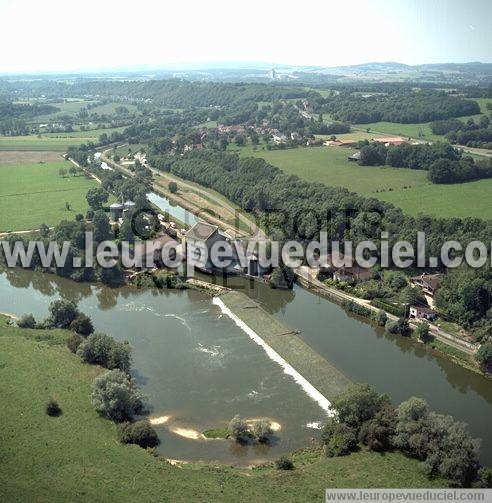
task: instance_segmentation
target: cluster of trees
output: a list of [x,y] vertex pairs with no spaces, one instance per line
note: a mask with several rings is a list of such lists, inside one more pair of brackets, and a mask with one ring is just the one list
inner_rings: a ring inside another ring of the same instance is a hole
[[[440,287],[435,297],[436,306],[445,316],[456,321],[466,328],[472,328],[477,341],[481,342],[492,341],[492,273],[490,269],[478,270],[462,266],[457,268],[449,270],[447,274],[443,276]],[[483,361],[485,368],[488,362]]]
[[379,452],[397,449],[409,456],[422,461],[422,467],[429,477],[439,475],[460,487],[481,486],[488,484],[490,476],[489,470],[480,467],[479,458],[479,442],[469,436],[465,424],[456,421],[451,417],[432,412],[424,399],[412,398],[401,404],[395,409],[386,395],[381,395],[368,385],[358,384],[352,386],[333,400],[332,405],[335,415],[328,420],[323,429],[321,436],[326,455],[330,457],[346,455],[355,450],[361,443],[371,450]]
[[254,83],[248,84],[241,83],[191,82],[180,79],[170,79],[143,81],[116,81],[95,79],[66,84],[60,82],[55,84],[44,83],[45,92],[53,96],[68,95],[89,95],[137,103],[149,101],[153,104],[173,108],[205,107],[212,106],[227,106],[232,103],[238,104],[253,101],[270,101],[282,99],[290,99],[303,98],[310,93],[301,87]]
[[482,115],[477,122],[472,118],[468,119],[466,123],[457,119],[451,119],[439,121],[435,121],[431,123],[431,129],[434,134],[445,135],[451,143],[463,145],[471,147],[488,148],[492,148],[492,128],[490,124],[490,118],[486,115]]
[[63,299],[59,299],[52,302],[49,307],[49,316],[41,322],[37,322],[32,314],[27,314],[23,316],[18,320],[17,324],[20,328],[39,329],[53,328],[66,329],[73,331],[75,336],[81,336],[86,337],[93,333],[94,329],[91,321],[89,317],[79,311],[75,303]]
[[439,142],[432,144],[419,144],[415,145],[407,144],[386,147],[384,144],[376,142],[371,143],[361,141],[359,164],[367,166],[388,165],[394,167],[401,167],[413,169],[427,170],[429,180],[435,184],[455,183],[492,177],[492,160],[486,159],[477,161],[470,157],[463,157],[462,152],[448,144]]
[[432,163],[438,159],[459,160],[462,156],[461,152],[446,143],[438,142],[431,144],[421,144],[413,145],[409,144],[393,145],[386,147],[383,143],[375,142],[370,143],[366,141],[360,143],[360,159],[359,164],[371,166],[382,165],[388,165],[394,167],[402,167],[406,168],[427,170]]
[[354,95],[350,90],[344,90],[337,94],[326,97],[322,102],[319,111],[330,113],[335,119],[352,123],[369,123],[383,121],[402,123],[420,123],[481,113],[479,106],[475,101],[448,95],[443,92],[431,90],[421,90],[417,92],[399,89],[400,90],[382,94],[373,94],[369,96]]
[[253,424],[249,424],[243,420],[237,414],[230,422],[228,426],[228,435],[239,443],[247,443],[255,439],[261,443],[268,443],[273,432],[270,423],[268,419],[262,419],[256,420]]
[[492,159],[487,159],[476,161],[470,157],[466,157],[461,160],[438,159],[431,164],[429,168],[428,178],[432,182],[438,184],[442,184],[459,183],[474,180],[492,178]]
[[17,135],[26,135],[30,133],[30,127],[27,123],[28,120],[40,115],[49,114],[58,111],[59,109],[53,106],[47,104],[37,103],[30,104],[14,103],[10,101],[5,101],[0,98],[0,135],[12,136]]

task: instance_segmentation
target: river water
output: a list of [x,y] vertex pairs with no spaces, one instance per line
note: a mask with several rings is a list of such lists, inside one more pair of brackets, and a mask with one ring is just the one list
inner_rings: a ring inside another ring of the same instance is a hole
[[[324,411],[257,345],[213,304],[210,296],[194,291],[173,291],[127,287],[114,289],[98,285],[76,283],[56,276],[20,270],[0,271],[0,311],[16,314],[33,313],[38,319],[47,315],[49,302],[60,297],[77,302],[80,309],[91,317],[97,331],[108,333],[120,341],[129,341],[133,349],[134,376],[149,398],[151,417],[169,417],[166,423],[155,427],[161,439],[159,452],[170,459],[213,460],[243,464],[274,458],[278,455],[307,445],[318,432],[312,427],[326,417]],[[492,458],[492,382],[447,360],[427,348],[400,337],[392,336],[356,316],[346,313],[342,308],[299,287],[289,291],[272,290],[265,284],[237,277],[227,278],[228,286],[241,290],[286,324],[300,331],[300,337],[355,382],[367,382],[390,395],[395,405],[411,396],[424,397],[435,411],[452,415],[468,424],[472,434],[482,439],[482,461],[491,465]],[[209,428],[224,427],[236,413],[245,418],[268,417],[282,425],[271,446],[238,446],[231,441],[194,439],[184,437]],[[179,219],[194,223],[188,212],[158,196],[153,202]]]
[[[8,270],[0,273],[0,310],[18,315],[31,312],[39,319],[46,316],[49,303],[58,297],[76,301],[80,309],[92,318],[97,331],[105,332],[122,341],[129,341],[133,348],[134,376],[149,397],[152,417],[171,416],[167,423],[156,427],[162,442],[159,451],[168,458],[214,460],[247,464],[264,459],[270,459],[280,454],[306,445],[317,433],[312,424],[323,420],[325,416],[321,408],[228,318],[223,316],[208,295],[194,291],[172,291],[127,287],[114,289],[98,285],[76,283],[56,276],[20,270]],[[271,290],[266,285],[235,277],[228,285],[240,289],[285,323],[300,330],[300,336],[355,382],[371,382],[378,390],[389,393],[395,404],[413,395],[424,397],[436,411],[452,415],[468,423],[473,434],[483,439],[482,459],[491,464],[492,436],[490,426],[492,415],[492,384],[480,376],[456,365],[424,348],[401,338],[394,337],[347,313],[339,306],[297,287],[292,291]],[[241,447],[224,440],[194,440],[178,435],[183,430],[202,431],[207,428],[222,427],[237,413],[246,418],[268,416],[282,426],[272,446]]]

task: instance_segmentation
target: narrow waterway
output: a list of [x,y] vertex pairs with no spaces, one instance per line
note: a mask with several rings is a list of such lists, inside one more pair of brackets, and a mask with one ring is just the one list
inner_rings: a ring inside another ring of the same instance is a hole
[[147,194],[148,200],[155,205],[164,212],[166,212],[187,225],[191,226],[201,220],[197,216],[181,207],[170,202],[167,198],[153,192]]

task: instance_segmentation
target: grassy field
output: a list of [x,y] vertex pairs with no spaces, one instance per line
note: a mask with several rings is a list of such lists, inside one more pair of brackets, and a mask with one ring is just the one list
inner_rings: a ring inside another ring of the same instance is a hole
[[39,135],[19,136],[0,136],[0,151],[48,151],[65,152],[69,146],[77,146],[90,141],[97,142],[102,133],[109,135],[115,131],[119,132],[123,131],[126,127],[116,127],[118,128],[95,129],[87,131],[78,131],[63,133],[43,133]]
[[69,146],[76,146],[88,141],[89,137],[50,137],[47,135],[42,135],[41,137],[33,136],[14,136],[10,137],[4,136],[0,136],[0,150],[27,151],[50,151],[65,152]]
[[375,122],[377,123],[361,124],[356,125],[355,127],[362,131],[370,130],[371,137],[375,137],[378,133],[389,134],[397,136],[416,138],[420,138],[429,141],[446,141],[445,137],[440,135],[434,135],[431,130],[430,123],[415,124],[405,124],[386,122]]
[[406,214],[415,215],[421,213],[441,217],[479,217],[487,219],[492,218],[492,206],[490,202],[492,195],[492,179],[453,185],[435,185],[427,181],[427,171],[400,168],[360,166],[356,163],[350,162],[346,158],[355,151],[344,147],[320,147],[279,150],[254,150],[251,145],[241,148],[231,145],[230,150],[237,151],[244,156],[262,157],[270,163],[288,173],[309,181],[316,181],[327,185],[344,187],[352,191],[392,203],[401,208]]
[[261,150],[254,151],[251,146],[241,149],[241,155],[249,155],[263,158],[272,164],[279,167],[287,173],[296,175],[306,180],[319,182],[327,185],[345,187],[352,191],[367,194],[380,190],[397,190],[410,186],[417,187],[428,183],[425,172],[407,169],[384,167],[365,167],[348,161],[347,157],[356,151],[343,147],[318,147],[281,150]]
[[[325,487],[442,487],[446,484],[441,480],[428,480],[420,471],[417,461],[408,459],[397,453],[375,454],[363,450],[342,458],[326,459],[314,448],[294,454],[295,471],[282,472],[266,467],[250,470],[200,464],[182,464],[174,467],[163,459],[154,457],[139,447],[119,444],[116,440],[115,425],[95,414],[89,399],[91,382],[100,371],[98,367],[83,364],[62,345],[67,333],[60,331],[24,330],[8,326],[5,317],[0,316],[0,394],[2,401],[0,413],[0,501],[144,501],[267,501],[323,501]],[[55,397],[63,410],[59,418],[48,417],[44,411],[47,400]]]
[[118,156],[122,157],[128,155],[130,147],[133,154],[138,153],[141,148],[147,149],[149,145],[141,143],[143,144],[132,144],[128,145],[128,144],[117,147],[116,152]]
[[399,207],[406,213],[413,215],[423,213],[440,217],[474,217],[488,219],[492,219],[492,179],[486,179],[461,184],[445,185],[428,184],[424,186],[410,188],[403,190],[373,194],[379,199],[390,202]]
[[59,133],[43,133],[42,136],[48,138],[68,138],[81,139],[85,141],[90,140],[97,141],[101,134],[105,133],[109,136],[113,132],[121,132],[125,129],[124,125],[123,127],[105,128],[93,129],[86,131],[61,132]]
[[[58,172],[61,167],[68,169],[72,164],[64,160],[54,162],[27,164],[18,164],[0,165],[0,231],[25,230],[39,228],[40,224],[54,225],[63,219],[73,219],[77,213],[85,214],[88,208],[85,197],[88,189],[97,186],[97,182],[84,176],[67,176],[63,178],[59,176]],[[71,208],[68,212],[65,207],[67,201]]]

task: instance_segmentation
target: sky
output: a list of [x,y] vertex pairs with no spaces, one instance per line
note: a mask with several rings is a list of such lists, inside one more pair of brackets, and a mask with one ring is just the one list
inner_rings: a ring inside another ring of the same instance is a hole
[[168,68],[179,63],[197,63],[231,61],[261,61],[274,64],[332,66],[347,65],[378,61],[395,61],[408,64],[479,61],[492,63],[492,0],[350,0],[346,2],[327,0],[294,1],[290,0],[249,0],[245,2],[218,0],[131,0],[85,0],[81,2],[66,0],[0,0],[0,73],[91,70],[129,65],[148,65]]

